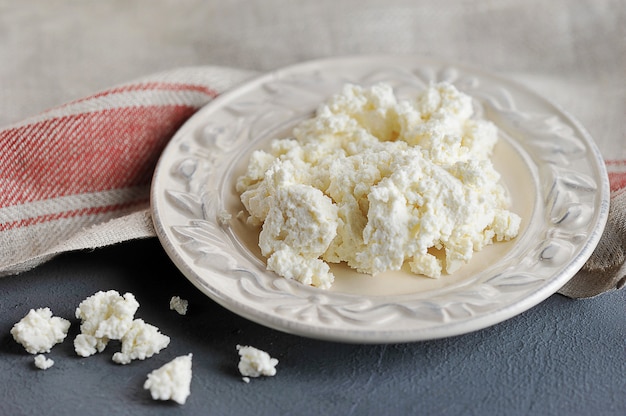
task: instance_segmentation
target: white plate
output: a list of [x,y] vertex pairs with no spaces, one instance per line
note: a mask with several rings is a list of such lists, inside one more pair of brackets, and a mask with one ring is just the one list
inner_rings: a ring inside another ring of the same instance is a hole
[[[176,134],[163,153],[154,176],[151,195],[153,219],[159,239],[175,264],[196,287],[227,309],[266,326],[294,334],[335,341],[374,343],[415,341],[456,335],[484,328],[521,313],[559,290],[582,266],[598,242],[608,214],[609,186],[603,160],[592,140],[576,121],[546,100],[506,79],[450,63],[412,57],[366,56],[315,61],[293,66],[262,76],[219,97],[197,113]],[[267,271],[255,245],[257,234],[236,218],[241,206],[233,183],[243,171],[251,151],[266,145],[273,138],[287,136],[296,122],[311,115],[317,106],[347,82],[365,85],[383,81],[392,84],[401,97],[413,96],[432,81],[451,81],[461,90],[474,97],[477,111],[500,127],[501,137],[495,152],[495,162],[513,198],[513,210],[523,217],[522,231],[516,240],[487,247],[459,272],[436,280],[400,273],[371,277],[339,270],[332,289],[326,291],[298,284]],[[233,216],[226,224],[221,218],[225,211]]]

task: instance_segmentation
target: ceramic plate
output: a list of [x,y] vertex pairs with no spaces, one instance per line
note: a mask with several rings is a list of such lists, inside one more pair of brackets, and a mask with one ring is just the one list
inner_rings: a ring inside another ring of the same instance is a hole
[[[487,327],[523,312],[556,292],[580,269],[598,242],[608,214],[609,190],[603,159],[590,137],[576,121],[548,101],[509,80],[452,63],[409,57],[374,56],[341,58],[309,62],[282,69],[254,79],[221,96],[196,113],[174,136],[157,166],[151,193],[153,216],[158,236],[169,256],[186,277],[207,296],[233,312],[271,328],[308,337],[345,342],[382,343],[424,340],[461,334]],[[309,287],[267,271],[257,246],[258,230],[250,229],[237,215],[243,209],[233,185],[243,172],[251,152],[267,145],[274,138],[289,136],[294,124],[312,115],[317,106],[348,82],[367,85],[383,81],[392,85],[401,98],[411,97],[435,81],[448,81],[473,98],[477,114],[494,122],[501,132],[493,159],[512,197],[512,210],[523,218],[520,235],[511,242],[494,244],[479,253],[459,272],[434,279],[397,272],[368,277],[335,266],[336,281],[330,291]]]

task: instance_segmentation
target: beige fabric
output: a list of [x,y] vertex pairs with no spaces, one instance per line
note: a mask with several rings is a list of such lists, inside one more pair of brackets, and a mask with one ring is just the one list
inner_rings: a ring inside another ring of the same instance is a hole
[[626,190],[612,197],[608,223],[605,229],[600,243],[581,271],[560,290],[561,294],[574,298],[583,298],[592,297],[611,290],[623,287],[626,283]]
[[0,270],[1,275],[8,272],[14,274],[26,271],[64,252],[86,249],[93,249],[110,245],[129,240],[146,238],[156,236],[149,210],[145,209],[121,217],[112,219],[104,223],[96,225],[75,234],[71,238],[61,241],[57,244],[35,255],[31,256],[28,260],[15,264],[8,265],[7,270]]
[[[623,0],[342,0],[295,1],[291,0],[212,0],[110,0],[105,2],[66,0],[30,0],[26,2],[0,1],[0,126],[19,121],[44,110],[108,87],[163,70],[200,65],[217,65],[264,71],[304,60],[328,56],[379,53],[415,54],[438,57],[485,68],[516,79],[551,99],[581,121],[597,142],[606,159],[626,160],[626,24],[626,5]],[[595,259],[562,292],[571,296],[588,296],[616,286],[625,272],[619,261],[620,245],[616,244],[599,250]],[[605,241],[621,241],[622,256],[624,251],[623,210],[614,202]]]
[[65,102],[149,74],[178,67],[217,65],[264,71],[308,59],[338,55],[373,53],[393,53],[435,56],[486,68],[515,78],[550,97],[580,120],[609,155],[626,158],[623,143],[626,119],[626,84],[623,79],[626,57],[626,7],[623,0],[320,0],[313,1],[293,0],[109,0],[104,2],[67,0],[30,0],[26,2],[0,0],[0,125],[6,125]]

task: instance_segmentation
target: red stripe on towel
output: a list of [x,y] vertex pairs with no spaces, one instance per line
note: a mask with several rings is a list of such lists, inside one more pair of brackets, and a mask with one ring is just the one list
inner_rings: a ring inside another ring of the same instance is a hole
[[196,111],[195,107],[180,105],[165,105],[106,109],[89,113],[83,113],[46,120],[0,132],[0,185],[3,191],[0,195],[0,208],[34,201],[80,193],[95,192],[149,183],[154,168],[161,152],[175,131]]

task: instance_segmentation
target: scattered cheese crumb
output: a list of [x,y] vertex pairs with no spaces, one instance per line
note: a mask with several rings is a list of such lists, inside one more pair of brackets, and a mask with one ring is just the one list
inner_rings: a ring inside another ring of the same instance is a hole
[[143,360],[152,356],[158,353],[169,345],[170,341],[169,337],[159,332],[158,328],[152,325],[146,323],[141,319],[135,319],[129,329],[121,339],[122,344],[121,348],[121,352],[117,352],[113,355],[112,360],[117,363],[122,364],[127,364],[136,359]]
[[50,309],[46,306],[45,308],[31,309],[28,314],[12,327],[11,333],[16,342],[20,343],[26,350],[29,354],[47,353],[56,344],[61,342],[66,338],[70,325],[68,320],[58,317],[54,317]]
[[218,221],[222,226],[226,226],[230,222],[232,218],[232,214],[225,210],[220,210],[217,216]]
[[278,364],[278,360],[270,357],[268,353],[253,347],[237,345],[236,348],[240,356],[240,360],[238,366],[239,371],[244,378],[245,383],[250,381],[245,379],[247,377],[272,376],[276,375],[276,370],[275,366]]
[[34,361],[36,367],[40,369],[45,370],[53,366],[55,362],[51,359],[47,358],[42,354],[40,354],[35,356]]
[[122,296],[114,289],[106,292],[100,291],[82,301],[76,310],[76,318],[81,319],[81,333],[74,339],[75,352],[83,358],[103,351],[111,339],[120,340],[130,328],[133,322],[134,315],[139,306],[133,294],[127,293]]
[[121,340],[121,351],[113,354],[113,361],[120,364],[127,364],[136,359],[144,360],[158,353],[169,345],[170,338],[159,332],[158,328],[145,322],[141,319],[134,319],[134,315],[139,306],[133,294],[127,293],[122,296],[116,291],[112,290],[107,292],[100,291],[84,300],[76,310],[76,316],[82,320],[81,333],[74,339],[74,346],[77,354],[84,357],[103,351],[110,340]]
[[190,394],[190,387],[192,375],[192,353],[178,357],[169,362],[148,374],[147,379],[144,384],[144,389],[149,389],[153,400],[172,400],[182,405]]
[[[121,351],[113,354],[113,361],[122,364],[127,364],[136,359],[144,360],[158,353],[169,345],[171,338],[159,332],[158,328],[134,317],[139,305],[133,294],[127,293],[122,296],[116,291],[112,290],[107,292],[100,291],[82,301],[76,310],[76,317],[81,319],[81,332],[74,341],[75,351],[80,355],[85,357],[102,351],[110,340],[121,340]],[[24,346],[29,353],[35,354],[34,363],[37,368],[45,370],[53,366],[55,362],[41,353],[50,351],[53,346],[66,338],[70,325],[68,320],[58,317],[53,317],[50,309],[46,307],[35,310],[31,309],[25,317],[13,326],[11,333],[16,341]],[[183,405],[190,393],[192,354],[176,358],[148,375],[144,388],[150,390],[153,399],[173,400]],[[170,303],[170,307],[185,315],[187,308],[187,301],[175,296]]]
[[236,188],[249,215],[247,222],[252,225],[262,225],[259,246],[269,269],[284,277],[322,288],[329,288],[335,279],[327,263],[344,262],[361,273],[373,274],[401,269],[406,263],[414,273],[436,278],[443,273],[453,273],[470,260],[474,252],[493,242],[512,239],[518,234],[521,218],[507,209],[510,201],[490,158],[498,137],[497,127],[487,120],[473,119],[472,99],[446,82],[431,85],[414,100],[398,100],[391,86],[383,83],[367,88],[350,84],[319,107],[314,118],[302,121],[293,131],[294,138],[273,140],[269,151],[257,150],[252,154],[245,174],[237,180]]
[[250,378],[248,377],[242,377],[242,381],[246,383],[250,383]]
[[181,315],[186,315],[188,308],[188,301],[184,299],[182,299],[178,296],[173,296],[170,301],[170,310],[174,310]]

